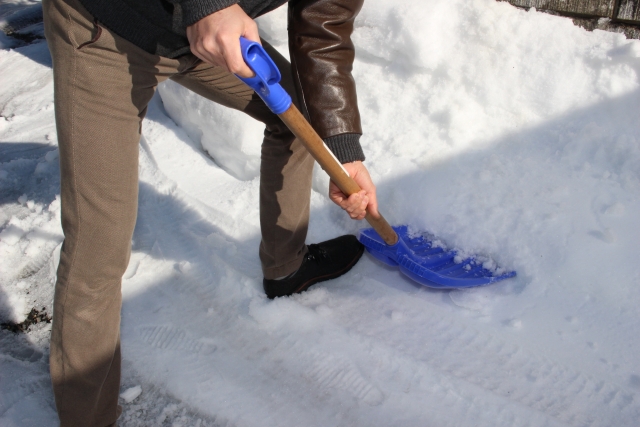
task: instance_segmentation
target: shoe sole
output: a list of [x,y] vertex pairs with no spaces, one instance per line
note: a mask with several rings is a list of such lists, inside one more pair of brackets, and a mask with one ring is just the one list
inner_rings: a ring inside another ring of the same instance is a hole
[[364,253],[365,247],[361,245],[360,250],[351,262],[346,266],[342,269],[334,273],[323,276],[318,277],[311,279],[303,284],[293,292],[289,295],[291,295],[303,292],[313,285],[320,282],[330,280],[338,277],[348,272],[359,260]]

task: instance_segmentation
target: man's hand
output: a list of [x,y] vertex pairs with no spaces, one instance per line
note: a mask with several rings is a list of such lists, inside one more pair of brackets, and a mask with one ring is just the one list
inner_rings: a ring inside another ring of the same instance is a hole
[[243,36],[250,40],[260,43],[257,25],[238,5],[235,4],[209,15],[187,28],[187,35],[192,53],[205,62],[224,67],[231,72],[245,78],[252,77],[254,74],[244,61],[241,54],[239,38]]
[[329,195],[331,200],[347,212],[352,219],[360,220],[364,218],[368,210],[374,217],[379,217],[376,194],[376,189],[364,164],[359,161],[350,163],[342,164],[349,174],[356,182],[362,190],[347,197],[337,186],[333,181],[330,182]]

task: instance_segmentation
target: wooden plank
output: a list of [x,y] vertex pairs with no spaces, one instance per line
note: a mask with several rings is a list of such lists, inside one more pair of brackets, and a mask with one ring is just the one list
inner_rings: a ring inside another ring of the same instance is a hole
[[[558,12],[601,17],[612,17],[614,12],[615,4],[615,0],[508,0],[512,5],[523,7],[534,7],[541,10],[549,10]],[[638,0],[631,0],[633,2],[637,4]]]
[[621,0],[619,10],[616,18],[619,19],[629,21],[634,21],[640,24],[640,0]]

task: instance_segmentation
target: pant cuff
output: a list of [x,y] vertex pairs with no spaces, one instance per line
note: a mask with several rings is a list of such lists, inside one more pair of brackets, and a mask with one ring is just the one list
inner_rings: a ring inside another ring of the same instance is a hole
[[263,272],[264,278],[268,280],[272,280],[280,277],[287,276],[299,269],[303,261],[305,256],[308,251],[306,244],[304,248],[300,253],[295,259],[283,265],[275,267],[265,268],[263,265]]

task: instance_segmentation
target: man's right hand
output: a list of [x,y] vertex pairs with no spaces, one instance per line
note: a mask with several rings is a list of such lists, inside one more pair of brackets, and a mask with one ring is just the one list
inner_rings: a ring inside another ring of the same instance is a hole
[[376,188],[372,181],[367,169],[361,161],[342,164],[350,176],[358,185],[362,190],[349,196],[345,195],[333,181],[330,181],[329,192],[329,196],[332,201],[346,211],[352,219],[359,220],[364,219],[368,211],[375,218],[379,218],[378,206],[377,201]]
[[207,16],[187,28],[187,35],[192,53],[202,60],[213,65],[222,66],[231,72],[245,78],[252,77],[254,74],[244,61],[241,54],[239,38],[243,36],[250,40],[260,43],[257,25],[236,3],[235,4]]

